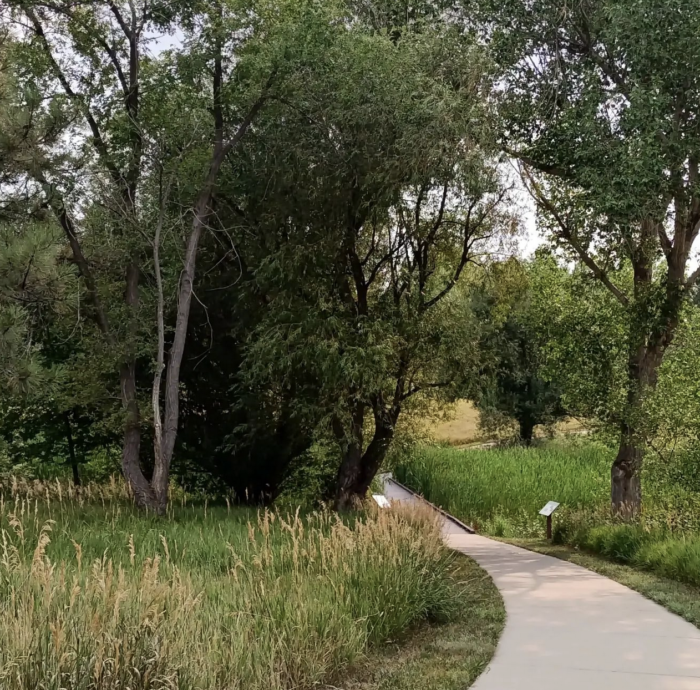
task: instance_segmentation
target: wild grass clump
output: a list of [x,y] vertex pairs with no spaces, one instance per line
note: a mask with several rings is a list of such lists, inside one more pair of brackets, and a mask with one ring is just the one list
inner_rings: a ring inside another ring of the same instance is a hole
[[348,525],[334,515],[321,512],[306,516],[262,512],[255,516],[231,508],[177,507],[167,520],[143,517],[118,499],[83,503],[43,492],[44,499],[11,491],[0,499],[0,686],[5,690],[236,690],[306,689],[332,680],[371,646],[396,637],[419,620],[449,617],[453,601],[452,558],[441,544],[439,526],[431,515],[374,510]]

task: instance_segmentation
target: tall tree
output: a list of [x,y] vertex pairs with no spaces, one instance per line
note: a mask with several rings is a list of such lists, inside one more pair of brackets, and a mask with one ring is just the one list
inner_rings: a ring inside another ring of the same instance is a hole
[[[103,338],[103,350],[117,360],[120,395],[124,409],[123,471],[139,505],[163,512],[166,503],[170,468],[179,426],[180,379],[194,285],[197,253],[202,234],[214,223],[215,192],[221,167],[234,153],[274,89],[324,45],[328,33],[346,30],[332,21],[337,17],[335,4],[224,1],[207,5],[142,3],[93,0],[83,3],[18,0],[8,4],[3,18],[18,36],[14,67],[19,85],[18,107],[32,114],[29,123],[33,135],[13,161],[24,192],[52,211],[62,229],[83,282],[94,322]],[[156,350],[152,400],[154,432],[154,457],[152,477],[142,467],[141,431],[148,414],[139,399],[139,372],[154,332],[144,311],[154,302],[156,314]],[[175,46],[157,59],[148,54],[155,33],[176,28],[181,32]],[[41,133],[57,119],[61,116],[60,136],[50,141]],[[37,107],[27,98],[31,92],[44,94]],[[120,273],[124,288],[120,297],[116,281]]]
[[546,377],[540,352],[541,344],[536,327],[537,316],[534,312],[540,306],[533,292],[528,265],[521,264],[516,258],[493,265],[478,286],[471,290],[470,299],[480,331],[480,375],[473,378],[468,388],[480,413],[481,425],[494,430],[508,426],[516,419],[521,443],[531,445],[535,426],[552,424],[566,415],[561,398],[561,390],[556,381]]
[[248,344],[244,365],[249,386],[267,387],[272,397],[293,390],[296,415],[327,426],[340,451],[334,501],[341,510],[365,495],[392,442],[401,412],[423,398],[452,391],[474,344],[466,308],[450,295],[470,263],[478,261],[496,235],[512,226],[499,205],[503,194],[485,142],[481,57],[466,37],[449,25],[408,27],[396,32],[364,31],[359,24],[328,52],[328,62],[309,72],[298,84],[302,96],[294,112],[270,109],[261,123],[266,139],[249,138],[251,165],[258,173],[257,186],[244,194],[239,221],[249,238],[238,248],[265,302],[265,315]]
[[[501,142],[503,149],[523,163],[525,179],[554,242],[590,270],[629,314],[626,408],[619,420],[620,446],[611,470],[611,502],[615,511],[637,512],[641,503],[640,471],[645,449],[645,430],[640,420],[644,398],[656,385],[659,367],[675,335],[682,306],[700,276],[700,271],[688,272],[688,261],[700,227],[700,135],[697,113],[700,106],[700,84],[696,67],[700,62],[700,47],[695,39],[700,25],[700,9],[694,4],[676,0],[588,0],[564,5],[553,0],[538,0],[534,2],[478,0],[471,4],[500,71],[498,95],[502,115]],[[633,274],[633,287],[628,290],[612,281],[611,270],[629,264]]]

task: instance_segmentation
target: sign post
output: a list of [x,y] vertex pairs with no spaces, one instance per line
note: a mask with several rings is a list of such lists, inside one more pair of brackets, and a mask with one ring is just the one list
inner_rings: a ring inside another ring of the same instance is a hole
[[551,541],[552,537],[552,515],[560,505],[559,503],[553,501],[549,501],[540,512],[540,515],[546,516],[547,520],[546,535],[548,540]]

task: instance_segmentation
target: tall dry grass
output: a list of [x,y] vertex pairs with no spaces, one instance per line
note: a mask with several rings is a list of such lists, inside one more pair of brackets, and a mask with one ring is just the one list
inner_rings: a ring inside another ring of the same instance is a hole
[[447,617],[454,599],[450,557],[441,544],[438,524],[432,516],[398,511],[373,511],[348,524],[328,512],[304,516],[263,512],[254,517],[231,508],[185,507],[174,509],[166,521],[134,514],[118,486],[69,496],[67,486],[16,485],[0,497],[0,687],[4,690],[109,690],[138,689],[267,690],[305,688],[334,680],[372,645],[396,637],[420,619]]

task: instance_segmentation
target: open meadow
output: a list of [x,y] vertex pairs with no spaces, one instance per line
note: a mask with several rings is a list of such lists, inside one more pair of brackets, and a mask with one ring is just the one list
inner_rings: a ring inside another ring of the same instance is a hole
[[122,484],[84,487],[78,494],[70,485],[15,482],[3,488],[0,502],[0,686],[5,690],[165,689],[209,690],[306,688],[331,681],[375,646],[398,637],[418,621],[445,621],[453,614],[457,589],[451,575],[455,560],[441,544],[437,522],[427,514],[374,510],[345,522],[330,512],[299,515],[172,502],[166,518],[144,516],[127,500]]

